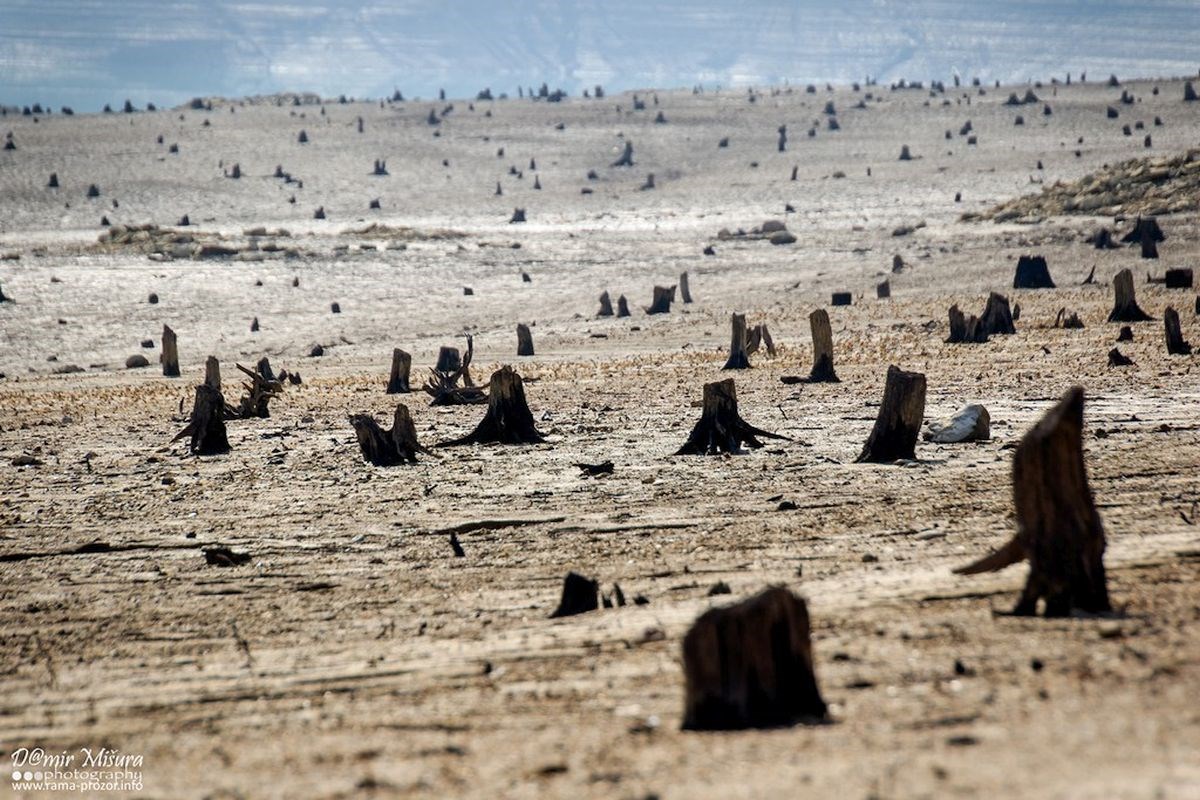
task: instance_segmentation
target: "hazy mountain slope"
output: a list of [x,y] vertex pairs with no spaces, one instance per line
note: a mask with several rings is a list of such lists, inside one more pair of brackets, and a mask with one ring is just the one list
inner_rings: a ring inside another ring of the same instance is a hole
[[0,6],[0,101],[96,106],[107,100],[174,102],[195,94],[243,94],[292,89],[379,96],[398,86],[409,94],[431,95],[440,86],[459,96],[486,86],[505,92],[544,81],[573,91],[600,81],[611,88],[794,81],[946,77],[953,72],[1012,81],[1070,71],[1151,75],[1193,73],[1200,64],[1200,14],[1191,0],[1116,2],[1001,0],[987,4],[931,0],[904,3],[881,0],[819,0],[815,2],[679,0],[537,0],[512,6],[478,0],[451,4],[417,0],[395,3],[353,3],[346,0],[276,2],[112,0],[8,0]]

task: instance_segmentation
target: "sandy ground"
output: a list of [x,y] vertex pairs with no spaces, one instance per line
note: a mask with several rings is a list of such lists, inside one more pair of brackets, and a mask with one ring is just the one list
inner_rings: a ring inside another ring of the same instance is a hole
[[[1151,153],[1171,153],[1198,143],[1200,108],[1183,102],[1180,82],[1128,84],[1140,102],[1105,120],[1120,91],[1096,85],[1036,89],[1055,112],[1001,106],[1009,91],[876,92],[864,110],[851,90],[773,95],[646,93],[647,111],[634,113],[628,94],[599,101],[457,103],[434,137],[426,104],[268,108],[0,121],[19,149],[0,153],[0,254],[0,286],[14,301],[0,306],[0,738],[5,769],[15,748],[110,748],[142,756],[143,797],[909,797],[1190,798],[1200,797],[1200,368],[1195,357],[1167,356],[1160,322],[1134,324],[1133,368],[1109,369],[1111,276],[1129,266],[1147,312],[1180,309],[1185,337],[1200,344],[1194,294],[1145,283],[1145,272],[1198,264],[1198,219],[1168,216],[1158,263],[1142,261],[1135,250],[1095,251],[1082,239],[1107,219],[1067,218],[1026,225],[958,222],[959,215],[1148,151],[1120,125],[1161,116]],[[1053,620],[1006,618],[1027,568],[965,579],[949,571],[1011,536],[1010,448],[1071,384],[1087,388],[1085,458],[1106,529],[1114,618]],[[680,639],[699,612],[783,583],[810,601],[817,675],[834,724],[726,734],[681,733]],[[480,407],[429,408],[426,396],[384,394],[391,348],[412,351],[416,384],[441,346],[475,333],[475,375],[515,364],[548,445],[444,450],[414,466],[380,469],[362,463],[346,416],[408,405],[428,445],[468,432]],[[927,420],[980,401],[992,412],[992,442],[919,446],[916,464],[856,466],[891,363],[928,375]],[[722,378],[732,311],[769,323],[780,352],[735,375],[743,417],[791,439],[736,458],[672,458],[696,418],[702,383]],[[196,459],[172,441],[208,354],[221,358],[226,381],[263,355],[305,378],[273,402],[271,419],[230,422],[230,455]],[[283,225],[299,259],[155,262],[133,252],[95,252],[99,220],[173,225],[184,212],[205,232]],[[974,346],[944,344],[951,302],[978,313],[993,288],[1022,305],[1017,335]],[[854,292],[853,306],[831,308],[840,385],[782,385],[812,365],[807,315],[840,289]],[[650,602],[550,622],[566,571],[576,570]],[[122,367],[148,337],[157,347],[164,322],[179,332],[183,379]],[[642,314],[652,289],[688,270],[695,302],[661,317]],[[1011,291],[1019,254],[1044,253],[1059,290]],[[716,241],[717,232],[784,217],[799,242]],[[373,220],[420,231],[402,252],[358,249],[382,241],[347,232]],[[217,542],[253,556],[243,568],[207,566],[200,550]],[[630,297],[631,319],[594,319],[601,290]],[[515,358],[515,323],[534,323],[535,358]],[[610,478],[585,479],[573,463],[615,461]],[[635,168],[610,168],[624,135],[635,143]],[[1083,331],[1050,326],[1061,307],[1080,313]],[[832,97],[843,130],[828,132],[821,108]],[[304,181],[303,190],[269,177],[278,163]],[[956,132],[970,118],[980,139],[972,148]],[[467,557],[453,558],[447,530],[456,527]],[[386,157],[391,177],[369,177],[372,159]],[[776,127],[789,124],[789,151],[776,152]],[[219,162],[241,164],[242,180],[224,179]],[[890,276],[892,299],[876,300],[874,285]],[[514,206],[528,209],[526,225],[506,224]],[[1094,263],[1099,284],[1079,286]],[[733,596],[707,595],[722,580]],[[920,158],[897,161],[902,143]],[[637,191],[651,171],[659,188]],[[72,553],[100,541],[107,552]],[[910,267],[891,275],[897,252]]]

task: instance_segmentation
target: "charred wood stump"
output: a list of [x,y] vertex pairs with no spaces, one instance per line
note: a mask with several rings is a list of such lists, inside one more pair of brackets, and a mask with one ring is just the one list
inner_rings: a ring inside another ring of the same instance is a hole
[[1167,289],[1191,289],[1194,284],[1194,274],[1192,268],[1175,268],[1166,270],[1164,278],[1164,284]]
[[162,338],[162,352],[160,356],[163,375],[167,377],[180,377],[178,358],[176,333],[168,326],[164,324]]
[[684,304],[691,304],[693,301],[689,288],[687,271],[680,274],[678,285],[681,299]]
[[952,305],[949,310],[949,335],[945,342],[950,343],[984,343],[988,341],[988,329],[975,315],[965,315],[956,305]]
[[861,453],[857,459],[856,463],[891,463],[899,459],[915,459],[915,446],[923,420],[926,390],[926,380],[923,374],[903,371],[895,366],[889,366],[883,398],[874,427]]
[[265,419],[270,417],[269,406],[270,400],[277,396],[282,389],[281,383],[276,380],[269,380],[258,372],[236,364],[237,369],[243,373],[249,379],[249,383],[242,383],[245,394],[239,401],[238,406],[227,410],[233,416],[245,419],[254,418],[260,418]]
[[1012,335],[1016,333],[1014,322],[1008,298],[995,292],[990,292],[980,323],[986,335]]
[[667,287],[655,286],[653,292],[653,300],[651,305],[645,309],[647,314],[654,314],[669,313],[671,304],[674,300],[676,287],[674,285]]
[[831,305],[836,307],[841,306],[848,306],[852,304],[852,296],[850,292],[834,292],[831,297]]
[[1113,240],[1111,231],[1107,228],[1101,228],[1094,233],[1088,240],[1097,250],[1115,249],[1119,246]]
[[730,378],[722,381],[704,384],[702,414],[685,443],[674,455],[713,455],[723,453],[735,454],[742,452],[741,447],[743,443],[754,449],[764,446],[757,437],[786,440],[786,437],[759,429],[746,423],[739,415],[734,380]]
[[370,415],[362,414],[352,416],[350,420],[363,456],[365,460],[376,466],[390,466],[408,463],[417,463],[417,454],[431,452],[418,443],[414,424],[409,411],[404,404],[398,404],[394,414],[393,427],[385,431]]
[[778,727],[804,721],[821,722],[828,713],[816,682],[812,653],[810,623],[806,602],[784,587],[773,587],[736,605],[708,610],[695,621],[684,638],[682,650],[685,679],[685,704],[682,727],[686,730],[723,730]]
[[[482,388],[474,386],[469,373],[469,367],[473,354],[473,337],[467,336],[467,353],[461,357],[457,348],[445,347],[440,348],[437,366],[430,369],[430,376],[423,387],[424,391],[432,397],[431,406],[446,405],[475,404],[486,402],[487,396]],[[458,385],[462,379],[463,387]]]
[[462,362],[459,350],[453,347],[444,346],[439,349],[439,353],[435,368],[438,372],[452,372],[461,369]]
[[890,283],[887,279],[881,283],[877,284],[876,290],[878,299],[885,299],[890,298],[891,294]]
[[217,358],[213,356],[209,356],[206,360],[205,378],[204,383],[220,393],[222,389],[221,384],[221,379],[219,362]]
[[517,349],[517,357],[534,356],[534,349],[532,337],[529,327],[523,324],[518,324],[516,329],[518,342]]
[[1158,259],[1157,243],[1151,238],[1142,238],[1140,243],[1141,247],[1141,257],[1144,259]]
[[1082,387],[1074,387],[1025,435],[1015,451],[1012,475],[1018,533],[998,551],[954,572],[966,575],[997,571],[1027,558],[1031,565],[1026,585],[1013,613],[1022,616],[1036,615],[1039,600],[1044,600],[1046,617],[1063,617],[1077,611],[1094,614],[1111,611],[1103,559],[1106,536],[1089,487],[1082,446],[1084,396]]
[[173,441],[189,437],[189,451],[196,455],[216,455],[226,453],[230,451],[224,418],[225,414],[225,404],[221,393],[207,384],[200,384],[197,388],[190,422],[181,432],[174,437]]
[[614,313],[610,297],[608,291],[603,291],[599,298],[600,308],[597,314],[598,317],[610,317],[614,315]]
[[1156,243],[1165,241],[1165,236],[1155,217],[1137,217],[1134,226],[1121,240],[1124,244],[1139,244],[1146,240]]
[[1184,340],[1181,332],[1179,315],[1175,309],[1168,306],[1164,313],[1165,335],[1168,353],[1172,355],[1190,355],[1192,351],[1192,346]]
[[747,355],[753,355],[761,346],[765,347],[768,355],[774,357],[776,352],[772,337],[766,323],[760,323],[748,328],[747,335],[746,351]]
[[1096,267],[1093,265],[1087,277],[1082,281],[1081,285],[1089,285],[1095,283],[1095,273]]
[[822,382],[839,382],[834,366],[832,333],[828,313],[823,309],[818,309],[810,314],[810,326],[813,345],[813,364],[808,381],[813,383]]
[[748,338],[745,315],[734,313],[731,322],[732,331],[729,358],[722,369],[746,369],[750,368],[747,349]]
[[410,376],[412,356],[399,348],[394,348],[390,374],[386,392],[388,394],[407,393],[411,392],[410,383]]
[[1134,341],[1134,337],[1131,326],[1122,326],[1120,330],[1116,342]]
[[1125,366],[1130,366],[1134,364],[1132,360],[1120,352],[1119,349],[1114,347],[1108,352],[1108,363],[1110,367]]
[[627,317],[631,316],[627,302],[627,301],[624,295],[620,295],[618,299],[617,317]]
[[1034,256],[1022,255],[1019,259],[1014,278],[1013,287],[1030,289],[1049,288],[1055,288],[1055,284],[1051,278],[1045,258],[1041,256]]
[[1130,269],[1123,269],[1115,277],[1113,283],[1115,296],[1114,307],[1108,318],[1108,322],[1131,322],[1148,321],[1153,319],[1139,307],[1136,301],[1133,275]]
[[522,378],[511,367],[505,366],[493,373],[491,377],[487,411],[484,418],[472,433],[459,439],[448,442],[443,446],[492,443],[511,444],[535,444],[545,442],[544,438],[537,430],[525,396]]
[[264,378],[269,381],[277,380],[276,379],[268,358],[264,356],[257,364],[257,372]]
[[1065,329],[1084,329],[1084,324],[1076,312],[1070,312],[1064,307],[1059,309],[1053,327]]
[[598,610],[600,606],[599,601],[599,583],[575,572],[571,572],[566,575],[563,584],[561,598],[558,606],[549,618],[560,618]]

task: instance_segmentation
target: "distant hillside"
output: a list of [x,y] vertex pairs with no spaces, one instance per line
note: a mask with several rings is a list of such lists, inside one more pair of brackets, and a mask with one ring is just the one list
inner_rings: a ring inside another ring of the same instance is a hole
[[573,93],[600,82],[610,89],[792,82],[944,78],[954,74],[1012,81],[1087,70],[1095,77],[1194,74],[1200,65],[1200,15],[1194,0],[1092,2],[1088,0],[997,0],[993,2],[856,0],[744,0],[734,3],[711,0],[537,0],[513,5],[484,0],[410,0],[406,2],[181,0],[168,5],[152,0],[12,0],[0,6],[0,101],[23,104],[38,102],[95,110],[106,102],[174,104],[193,96],[267,94],[288,90],[378,97],[398,87],[408,95],[432,96],[440,86],[460,98],[488,85],[497,93],[545,82]]

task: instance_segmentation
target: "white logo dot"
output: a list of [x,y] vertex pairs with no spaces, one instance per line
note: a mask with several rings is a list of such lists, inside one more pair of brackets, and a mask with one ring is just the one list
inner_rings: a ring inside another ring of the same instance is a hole
[[30,771],[24,771],[24,780],[29,781],[33,780],[33,773]]
[[12,774],[12,778],[15,782],[21,780],[22,773],[18,770],[14,770]]

